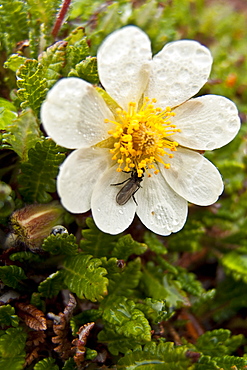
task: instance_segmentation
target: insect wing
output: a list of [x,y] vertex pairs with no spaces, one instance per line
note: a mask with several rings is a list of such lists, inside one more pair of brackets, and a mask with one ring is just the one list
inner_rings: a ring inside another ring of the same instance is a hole
[[133,178],[130,178],[129,180],[118,193],[116,197],[116,200],[119,205],[123,205],[126,204],[133,194],[138,190],[140,186],[139,182],[135,182],[137,181]]

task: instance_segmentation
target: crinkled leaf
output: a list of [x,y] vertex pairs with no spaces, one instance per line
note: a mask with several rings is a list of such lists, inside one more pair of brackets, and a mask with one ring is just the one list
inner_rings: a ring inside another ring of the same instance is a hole
[[215,357],[212,359],[216,362],[220,369],[229,370],[246,370],[247,366],[247,359],[245,359],[241,357],[231,356],[225,356],[221,357]]
[[56,271],[58,272],[52,274],[39,284],[38,289],[39,293],[44,297],[51,298],[57,295],[61,289],[62,290],[64,287],[63,280],[63,276],[61,272],[60,271]]
[[31,148],[28,153],[28,160],[21,165],[21,174],[19,177],[20,191],[25,201],[30,202],[47,203],[53,199],[49,193],[56,192],[56,187],[55,178],[58,173],[59,166],[62,162],[65,154],[61,153],[61,148],[55,144],[51,139],[47,139],[42,142],[37,142],[34,148]]
[[134,254],[138,255],[142,254],[147,250],[147,246],[143,243],[140,243],[134,240],[130,234],[128,234],[119,238],[114,247],[111,254],[119,259],[122,259],[127,260],[130,255]]
[[200,281],[196,280],[196,275],[187,271],[184,269],[179,269],[179,272],[177,276],[176,277],[177,281],[181,284],[182,289],[190,294],[194,295],[195,296],[201,297],[202,294],[206,292],[205,291]]
[[69,72],[71,69],[75,68],[75,66],[83,60],[85,60],[90,54],[89,49],[83,28],[79,26],[76,30],[72,31],[72,33],[64,40],[68,42],[67,53],[67,64],[65,69]]
[[170,252],[171,251],[179,251],[177,252],[184,251],[189,252],[189,251],[193,252],[197,251],[201,249],[201,239],[202,237],[205,233],[205,228],[202,223],[198,221],[192,220],[187,223],[181,232],[174,234],[170,237],[169,238],[168,244]]
[[156,300],[151,298],[147,298],[141,303],[137,303],[136,306],[139,309],[145,314],[145,316],[155,324],[156,324],[162,321],[166,321],[171,317],[173,313],[170,313],[165,301],[166,300]]
[[33,262],[41,262],[42,260],[41,256],[40,256],[29,251],[24,251],[20,252],[12,253],[10,256],[10,260],[13,261],[18,261],[22,262],[26,261],[30,263]]
[[62,370],[77,370],[77,366],[76,366],[74,361],[73,358],[69,358],[66,362],[65,360],[64,367],[63,365]]
[[114,246],[114,242],[118,239],[118,236],[114,236],[109,234],[104,233],[97,228],[92,218],[86,218],[86,222],[89,229],[85,229],[81,232],[84,239],[81,241],[80,246],[83,252],[92,254],[95,257],[105,257],[111,256],[111,252]]
[[139,347],[136,349],[125,354],[124,357],[119,360],[117,368],[118,369],[135,370],[133,369],[148,370],[184,370],[189,368],[190,362],[186,355],[187,348],[185,346],[181,346],[175,347],[174,343],[170,342],[162,343],[157,344],[153,342],[145,344],[143,348]]
[[124,337],[123,335],[116,333],[114,329],[106,328],[103,329],[98,335],[98,340],[103,343],[107,344],[109,350],[114,356],[118,356],[120,352],[121,353],[125,353],[127,352],[131,349],[135,349],[139,344],[139,342],[138,338],[134,338]]
[[115,330],[116,333],[125,337],[135,339],[143,343],[151,340],[151,329],[147,319],[144,315],[143,312],[136,308],[134,301],[130,300],[125,297],[117,297],[112,295],[107,298],[103,303],[103,314],[102,318],[106,324],[109,329]]
[[15,315],[15,308],[9,305],[3,305],[5,306],[0,306],[0,326],[3,327],[10,326],[14,326],[14,327],[18,326],[19,320],[17,315]]
[[35,113],[38,114],[41,104],[45,98],[48,90],[47,86],[47,82],[45,76],[45,72],[44,68],[37,60],[33,59],[27,59],[23,65],[19,69],[16,74],[17,76],[17,84],[19,88],[18,92],[18,96],[21,101],[21,108],[23,109],[28,107],[32,108]]
[[0,369],[13,370],[23,370],[24,362],[25,364],[25,359],[26,355],[24,351],[23,352],[23,353],[14,357],[8,357],[6,358],[0,357]]
[[228,355],[235,351],[243,342],[243,335],[235,335],[231,337],[231,333],[230,330],[224,329],[217,329],[212,331],[208,331],[199,337],[195,345],[196,349],[201,352],[205,355],[214,356],[224,355]]
[[94,258],[90,255],[85,255],[79,254],[76,256],[68,257],[64,263],[64,282],[72,292],[76,293],[79,298],[86,298],[92,301],[101,300],[107,294],[107,290],[108,280],[105,276],[107,272],[104,268],[100,267],[102,263],[100,259]]
[[4,64],[4,67],[7,68],[8,68],[14,72],[15,72],[19,69],[21,65],[23,65],[27,58],[22,56],[18,54],[12,54]]
[[16,327],[18,328],[10,328],[6,330],[5,334],[3,334],[0,338],[0,357],[6,358],[18,356],[23,355],[24,348],[27,335],[21,327]]
[[3,136],[3,140],[4,146],[15,151],[18,154],[22,161],[26,161],[28,157],[28,153],[29,149],[33,148],[37,142],[41,140],[41,132],[39,128],[39,124],[36,118],[33,114],[31,110],[23,111],[20,116],[12,121],[10,125],[6,127],[7,132]]
[[76,64],[75,69],[71,69],[73,70],[68,74],[68,77],[77,77],[87,81],[92,84],[98,84],[99,82],[99,78],[97,68],[97,61],[96,57],[87,57],[86,59],[81,61],[80,63]]
[[34,368],[32,369],[37,370],[59,370],[59,368],[55,363],[55,359],[49,357],[42,360],[35,364]]
[[44,241],[42,245],[42,249],[47,252],[51,253],[52,255],[56,255],[60,254],[68,256],[72,256],[77,254],[78,252],[78,245],[76,242],[76,238],[73,234],[69,234],[65,233],[63,234],[51,235],[47,237]]
[[47,81],[47,88],[51,88],[62,75],[62,71],[66,62],[66,54],[67,42],[63,41],[58,41],[47,49],[42,55],[39,61],[44,68],[44,75]]
[[14,265],[9,265],[11,266],[1,266],[0,269],[0,278],[4,284],[11,287],[15,289],[16,288],[19,286],[20,281],[27,278],[22,268]]

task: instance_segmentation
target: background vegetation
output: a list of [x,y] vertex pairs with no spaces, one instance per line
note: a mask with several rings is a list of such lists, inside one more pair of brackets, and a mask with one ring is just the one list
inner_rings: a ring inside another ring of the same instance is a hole
[[[247,369],[246,339],[247,325],[247,181],[246,177],[247,131],[246,119],[247,107],[247,53],[247,5],[242,1],[171,0],[155,1],[108,1],[74,0],[67,13],[65,22],[61,27],[56,22],[62,0],[2,0],[0,7],[0,128],[1,132],[0,171],[0,248],[1,255],[0,278],[0,368],[8,370],[30,369],[43,370],[105,369],[176,370],[230,370]],[[68,152],[47,138],[40,125],[40,107],[48,91],[60,77],[77,76],[95,84],[99,84],[95,54],[99,45],[108,34],[127,24],[135,24],[145,31],[151,39],[154,53],[158,52],[166,42],[185,38],[197,40],[211,49],[214,61],[211,77],[199,95],[207,93],[223,95],[233,100],[239,108],[242,125],[241,131],[230,145],[205,155],[217,165],[224,179],[225,191],[217,203],[209,207],[190,206],[188,219],[183,231],[168,237],[159,237],[145,229],[137,218],[125,234],[114,236],[104,234],[97,229],[89,213],[77,216],[66,213],[59,204],[56,188],[56,177],[59,167]],[[59,227],[51,229],[61,223],[66,229]]]

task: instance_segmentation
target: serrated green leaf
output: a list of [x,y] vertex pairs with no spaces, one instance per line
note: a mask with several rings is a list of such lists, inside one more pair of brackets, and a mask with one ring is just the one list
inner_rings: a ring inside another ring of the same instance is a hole
[[234,356],[224,356],[222,357],[215,357],[212,359],[216,362],[220,369],[229,370],[246,370],[247,366],[247,360],[243,358]]
[[42,295],[41,296],[48,298],[51,298],[57,295],[61,289],[62,290],[64,288],[63,277],[62,273],[60,271],[56,271],[58,272],[52,274],[39,284],[38,288],[38,292]]
[[139,341],[138,338],[132,339],[134,338],[125,337],[122,335],[116,333],[115,330],[108,328],[104,328],[98,335],[98,340],[102,343],[103,343],[107,344],[109,350],[112,355],[117,356],[121,353],[125,353],[129,351],[130,349],[134,349],[139,345]]
[[181,232],[174,234],[170,237],[169,238],[168,244],[170,252],[171,251],[177,251],[179,252],[184,251],[189,252],[189,251],[193,252],[197,251],[201,249],[201,242],[200,242],[202,237],[205,233],[205,229],[201,222],[193,220],[191,220],[191,221],[187,223]]
[[76,30],[72,31],[72,33],[64,40],[68,42],[67,53],[67,64],[65,69],[69,72],[71,69],[75,68],[75,66],[83,60],[84,60],[90,55],[89,48],[86,37],[85,36],[84,30],[82,27],[78,27]]
[[18,54],[12,54],[4,64],[4,67],[7,68],[8,68],[14,72],[15,72],[19,69],[21,65],[23,65],[27,58],[22,56]]
[[23,109],[29,107],[38,115],[41,104],[45,98],[48,90],[44,67],[34,59],[27,59],[23,65],[19,69],[16,74],[17,76],[17,83],[19,90],[17,91],[19,99],[21,100],[21,108]]
[[66,362],[65,360],[65,363],[62,369],[63,370],[77,370],[77,366],[76,366],[74,361],[73,358],[69,358]]
[[42,300],[42,295],[40,293],[34,292],[31,297],[30,302],[32,305],[44,312],[45,312],[45,306],[46,308],[44,300]]
[[201,352],[205,355],[211,356],[228,355],[235,351],[243,342],[243,335],[236,335],[231,337],[230,338],[231,334],[230,330],[224,329],[217,329],[212,331],[208,331],[199,337],[195,345],[196,349]]
[[6,358],[1,358],[0,356],[0,369],[13,370],[23,370],[23,367],[25,362],[25,358],[26,354],[25,353],[18,355],[18,356]]
[[81,232],[84,239],[81,241],[80,246],[83,252],[92,254],[95,257],[100,257],[111,256],[111,252],[114,246],[114,242],[118,239],[118,236],[108,234],[104,233],[97,228],[92,218],[86,218],[86,222],[89,229],[85,229]]
[[219,370],[219,366],[218,368],[216,361],[209,356],[201,356],[198,361],[199,362],[195,364],[195,370]]
[[14,327],[18,326],[19,320],[18,316],[16,315],[15,314],[15,308],[9,305],[3,305],[5,306],[0,306],[0,325],[2,328],[8,326],[14,326]]
[[196,275],[192,273],[188,272],[184,269],[181,269],[180,267],[178,275],[177,274],[176,279],[181,285],[182,289],[189,293],[195,296],[201,297],[202,294],[206,292],[205,291],[200,281],[196,280]]
[[11,266],[1,266],[0,269],[0,278],[4,284],[13,288],[17,288],[21,280],[26,279],[27,279],[25,273],[22,268],[14,265],[9,265]]
[[167,249],[163,243],[159,240],[157,235],[153,233],[149,232],[146,232],[144,235],[144,240],[147,245],[148,245],[149,249],[156,253],[157,254],[162,254],[162,255],[167,253]]
[[111,295],[108,299],[104,301],[103,306],[103,313],[102,318],[109,328],[116,331],[115,332],[119,335],[129,338],[135,339],[140,342],[144,343],[151,340],[151,328],[147,320],[142,311],[136,308],[134,301],[130,300],[125,297],[118,297]]
[[86,310],[77,315],[74,316],[70,321],[70,323],[72,330],[73,335],[77,335],[76,334],[81,326],[90,322],[94,322],[102,317],[102,311],[99,309],[89,309],[91,310]]
[[23,196],[23,199],[27,202],[47,203],[53,199],[49,193],[56,192],[56,187],[55,178],[58,173],[59,166],[62,162],[65,154],[61,153],[62,148],[58,147],[51,139],[47,139],[42,142],[37,142],[34,148],[31,148],[28,153],[28,160],[21,165],[21,174],[19,177],[20,191]]
[[113,275],[109,274],[109,294],[119,295],[120,296],[124,295],[125,296],[129,296],[134,293],[133,292],[133,288],[134,289],[138,286],[140,278],[141,278],[141,262],[140,258],[136,258],[135,260],[129,262],[125,268],[120,272],[116,273]]
[[134,254],[138,255],[142,254],[147,250],[147,246],[143,243],[140,243],[134,240],[130,234],[128,234],[119,238],[114,247],[111,254],[119,259],[127,260],[130,255]]
[[51,235],[47,237],[44,241],[42,245],[42,249],[47,252],[51,253],[53,255],[58,255],[60,254],[68,256],[73,256],[77,254],[78,252],[78,245],[76,242],[76,238],[73,234],[69,234],[65,233],[63,234]]
[[153,342],[146,344],[143,348],[139,347],[133,351],[129,351],[124,357],[119,360],[117,367],[117,369],[121,369],[132,370],[136,369],[147,370],[184,370],[189,368],[190,362],[186,355],[187,348],[185,346],[181,346],[175,347],[173,343],[169,342],[157,344]]
[[147,298],[141,303],[137,303],[136,306],[139,309],[144,313],[147,318],[155,324],[156,324],[162,321],[167,321],[171,317],[173,313],[168,312],[170,311],[166,304],[164,300],[156,300],[151,298]]
[[75,69],[72,69],[70,73],[69,72],[68,77],[77,77],[82,79],[90,83],[95,85],[99,83],[99,78],[97,68],[97,58],[95,57],[87,57],[86,59],[81,61],[80,63],[76,64]]
[[55,359],[49,357],[42,360],[35,364],[34,369],[35,370],[59,370],[59,368],[55,363]]
[[27,335],[21,327],[16,327],[18,328],[10,328],[6,330],[5,334],[0,337],[0,357],[6,358],[18,356],[23,355],[23,353],[25,345]]
[[12,253],[10,256],[10,260],[13,261],[18,261],[22,262],[26,261],[31,262],[41,262],[42,260],[42,258],[37,254],[33,253],[29,251],[24,251],[20,252]]
[[39,61],[44,68],[44,77],[46,78],[47,82],[47,88],[51,88],[62,75],[62,71],[66,62],[66,52],[67,44],[69,44],[65,41],[58,41],[47,49],[42,55]]
[[235,280],[243,280],[246,284],[247,282],[247,254],[240,254],[234,251],[233,251],[223,256],[221,262],[227,273],[231,274]]
[[94,258],[90,255],[85,255],[79,254],[76,256],[67,258],[64,263],[64,282],[72,292],[76,293],[79,298],[86,298],[94,302],[98,300],[102,300],[107,293],[108,278],[104,277],[108,272],[104,268],[100,267],[102,263],[100,259]]
[[28,153],[29,149],[33,148],[38,141],[41,141],[41,132],[39,128],[39,124],[37,120],[30,109],[26,111],[21,113],[21,114],[18,118],[14,119],[10,125],[5,128],[7,132],[3,134],[3,139],[4,147],[14,150],[18,154],[22,161],[26,161],[28,157]]

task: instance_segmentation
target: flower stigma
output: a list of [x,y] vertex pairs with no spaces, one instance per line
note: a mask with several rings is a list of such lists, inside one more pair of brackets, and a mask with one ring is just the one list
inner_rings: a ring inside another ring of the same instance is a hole
[[[117,161],[118,165],[117,172],[124,172],[136,171],[140,178],[146,170],[152,170],[155,175],[159,172],[156,163],[158,162],[164,165],[165,168],[170,169],[170,164],[164,162],[163,158],[166,154],[170,159],[174,156],[166,150],[173,151],[177,150],[178,143],[168,138],[175,133],[180,131],[169,119],[175,115],[168,106],[165,110],[155,106],[156,100],[154,99],[151,100],[146,97],[143,104],[138,111],[136,103],[132,102],[128,103],[128,112],[118,107],[116,110],[115,117],[116,121],[105,120],[105,122],[111,122],[115,124],[115,129],[108,131],[114,140],[114,147],[109,150],[112,155],[112,160]],[[147,173],[150,178],[152,176],[149,171]]]

